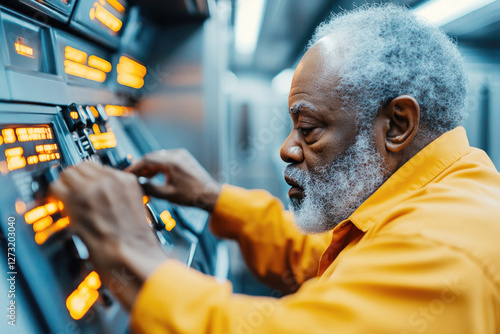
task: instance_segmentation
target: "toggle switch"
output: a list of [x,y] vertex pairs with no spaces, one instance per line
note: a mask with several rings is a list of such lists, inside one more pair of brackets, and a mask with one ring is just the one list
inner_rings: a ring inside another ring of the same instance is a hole
[[[97,119],[96,120],[102,124],[106,123],[109,119],[109,117],[106,112],[104,106],[100,104],[98,104],[95,108],[99,116],[95,118]],[[92,108],[94,108],[93,106]]]
[[92,128],[92,125],[96,123],[96,118],[93,113],[90,106],[85,106],[87,107],[81,108],[85,111],[87,118],[87,126],[88,128]]
[[62,109],[63,117],[68,127],[71,132],[83,129],[87,124],[87,117],[85,117],[84,113],[81,106],[79,106],[73,103]]

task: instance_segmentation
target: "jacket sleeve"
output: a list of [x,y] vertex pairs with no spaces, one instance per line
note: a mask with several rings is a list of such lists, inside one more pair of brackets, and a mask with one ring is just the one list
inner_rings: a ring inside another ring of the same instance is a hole
[[251,271],[267,284],[285,293],[296,291],[301,284],[309,278],[316,277],[321,256],[330,243],[332,233],[327,233],[319,235],[303,235],[294,224],[292,212],[285,211],[281,201],[262,190],[248,190],[225,184],[215,207],[211,220],[211,230],[218,236],[233,239],[238,242],[244,258]]
[[131,327],[135,334],[178,333],[312,333],[377,334],[440,333],[467,334],[473,333],[496,334],[498,329],[498,289],[471,259],[454,249],[424,240],[408,242],[404,236],[383,236],[377,242],[357,248],[338,265],[334,273],[326,273],[322,278],[309,280],[295,293],[280,299],[245,296],[232,294],[230,283],[220,283],[175,261],[168,261],[159,267],[145,283],[137,298],[131,314]]

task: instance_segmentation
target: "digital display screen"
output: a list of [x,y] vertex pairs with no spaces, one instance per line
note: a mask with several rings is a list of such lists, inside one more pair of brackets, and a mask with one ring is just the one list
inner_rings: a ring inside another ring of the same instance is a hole
[[46,123],[41,125],[0,125],[0,172],[4,175],[17,170],[32,170],[40,168],[40,165],[49,165],[62,160],[60,149],[51,126]]

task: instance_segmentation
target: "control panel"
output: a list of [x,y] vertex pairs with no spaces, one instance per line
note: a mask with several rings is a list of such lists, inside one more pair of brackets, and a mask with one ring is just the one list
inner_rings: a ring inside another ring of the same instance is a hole
[[[0,282],[0,293],[8,298],[0,298],[10,320],[0,323],[0,333],[128,333],[128,315],[113,296],[113,286],[104,286],[89,260],[88,251],[84,243],[66,228],[72,222],[62,214],[64,205],[48,196],[48,187],[65,169],[85,161],[91,161],[122,170],[147,153],[159,148],[134,108],[123,102],[139,96],[147,78],[148,70],[140,53],[126,50],[139,50],[140,41],[130,49],[122,39],[122,35],[133,36],[139,21],[144,29],[148,29],[138,10],[125,0],[21,0],[8,8],[0,6],[0,159],[0,255],[7,261],[1,260],[0,272],[12,280]],[[218,241],[207,229],[208,213],[144,196],[143,201],[147,213],[143,223],[148,224],[168,256],[204,273],[214,275],[222,268],[217,256],[221,251]],[[119,273],[117,279],[127,279]]]

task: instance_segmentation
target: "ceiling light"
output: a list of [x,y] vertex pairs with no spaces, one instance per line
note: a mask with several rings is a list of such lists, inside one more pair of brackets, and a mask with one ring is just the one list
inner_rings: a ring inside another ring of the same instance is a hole
[[235,22],[235,46],[237,54],[241,56],[249,56],[253,54],[256,48],[257,43],[263,19],[266,0],[238,0],[237,3]]
[[426,18],[429,22],[438,26],[442,26],[459,18],[477,10],[487,5],[496,1],[497,0],[430,0],[414,8],[414,12],[418,15]]

